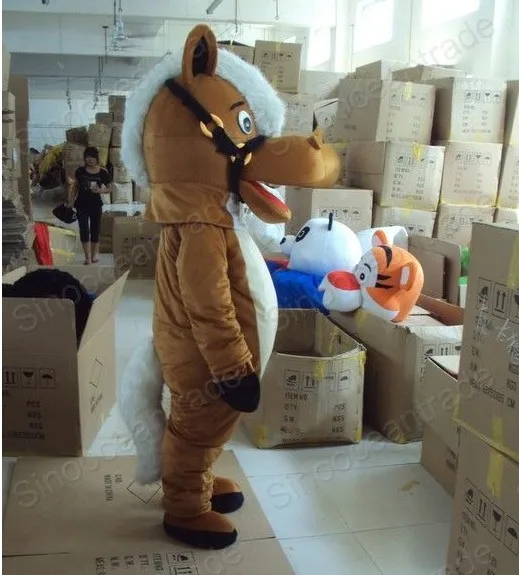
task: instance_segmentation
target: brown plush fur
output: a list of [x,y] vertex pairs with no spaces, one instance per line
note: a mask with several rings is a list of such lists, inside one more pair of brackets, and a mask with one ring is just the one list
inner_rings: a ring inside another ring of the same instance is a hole
[[[167,525],[197,531],[232,531],[232,524],[211,511],[214,478],[212,467],[224,445],[231,437],[241,415],[212,393],[211,382],[233,379],[260,372],[260,347],[255,306],[248,281],[247,266],[227,205],[230,195],[228,188],[228,157],[216,152],[214,144],[201,130],[198,119],[164,86],[153,101],[145,121],[143,140],[144,157],[151,184],[151,194],[145,217],[163,224],[157,262],[154,325],[155,348],[162,365],[164,378],[172,393],[172,414],[164,439],[163,471],[164,501]],[[339,158],[331,147],[323,145],[320,133],[310,137],[270,138],[246,166],[240,186],[241,196],[255,214],[266,222],[284,222],[291,216],[289,210],[255,185],[255,181],[303,186],[327,187],[335,184],[339,171]],[[214,74],[217,58],[216,38],[208,27],[201,25],[191,31],[185,46],[182,77],[176,79],[210,112],[220,117],[228,134],[236,143],[245,142],[256,135],[255,129],[247,136],[239,130],[237,114],[244,109],[253,117],[244,97],[233,85]],[[201,37],[205,39],[209,52],[205,73],[193,75],[193,58]]]

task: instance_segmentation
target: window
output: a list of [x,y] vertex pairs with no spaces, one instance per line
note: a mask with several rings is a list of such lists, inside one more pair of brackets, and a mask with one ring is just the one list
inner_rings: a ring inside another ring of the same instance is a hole
[[395,0],[360,0],[357,5],[356,9],[354,39],[354,51],[357,52],[392,41],[393,33],[394,8]]
[[310,69],[326,64],[331,59],[331,31],[328,27],[323,29],[317,29],[312,31],[309,44],[309,52],[307,64]]
[[477,11],[480,9],[481,0],[422,0],[422,27],[425,28],[437,25],[446,22],[457,19]]

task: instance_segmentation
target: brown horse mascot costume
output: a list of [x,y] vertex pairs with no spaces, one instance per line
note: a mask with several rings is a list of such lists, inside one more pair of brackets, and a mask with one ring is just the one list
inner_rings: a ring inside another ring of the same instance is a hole
[[[244,504],[240,487],[231,479],[213,476],[212,467],[237,426],[242,413],[254,411],[260,402],[260,379],[272,351],[277,327],[277,299],[266,264],[243,224],[243,205],[267,224],[288,221],[291,212],[264,184],[331,188],[339,175],[339,159],[333,148],[324,145],[319,131],[307,137],[279,137],[284,123],[284,105],[259,70],[217,46],[215,35],[207,26],[199,25],[188,35],[182,58],[168,55],[142,81],[128,99],[123,134],[123,160],[137,182],[151,189],[145,217],[162,225],[157,258],[153,338],[143,350],[136,351],[121,381],[119,407],[134,439],[139,457],[137,479],[144,484],[162,478],[164,497],[164,528],[171,537],[198,548],[223,548],[234,543],[238,535],[228,514]],[[167,423],[160,402],[164,380],[171,393],[171,413]]]

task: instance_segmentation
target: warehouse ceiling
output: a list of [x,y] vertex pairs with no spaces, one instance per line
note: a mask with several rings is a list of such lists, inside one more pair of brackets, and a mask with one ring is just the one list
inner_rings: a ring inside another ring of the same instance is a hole
[[211,24],[220,38],[241,40],[253,36],[263,37],[265,30],[276,28],[334,27],[336,20],[336,0],[222,0],[210,15],[206,11],[212,4],[211,0],[125,0],[115,2],[116,17],[123,20],[125,40],[119,43],[118,49],[111,49],[112,41],[117,28],[114,24],[114,0],[47,0],[49,5],[43,5],[41,0],[3,0],[3,31],[5,44],[12,53],[33,53],[91,55],[103,55],[105,51],[105,31],[102,26],[107,26],[108,46],[111,56],[160,57],[167,51],[181,47],[190,28],[198,22],[206,22]]
[[[12,73],[31,77],[32,97],[55,97],[55,93],[63,93],[65,84],[73,93],[99,89],[94,87],[102,66],[102,91],[125,91],[147,69],[167,52],[180,50],[190,29],[199,22],[210,23],[220,40],[234,40],[253,45],[258,38],[282,41],[292,36],[305,37],[309,28],[334,28],[336,23],[336,0],[222,0],[209,15],[207,10],[213,2],[209,0],[114,0],[78,0],[35,0],[3,0],[3,42],[12,54]],[[122,20],[122,40],[115,40],[120,30],[117,23]]]

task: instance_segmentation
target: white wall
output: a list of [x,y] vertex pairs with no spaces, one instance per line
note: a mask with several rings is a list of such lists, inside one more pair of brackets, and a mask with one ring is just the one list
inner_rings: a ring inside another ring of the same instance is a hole
[[71,112],[64,96],[60,98],[38,99],[30,99],[29,141],[31,146],[39,150],[46,144],[59,144],[65,141],[65,132],[68,128],[93,123],[96,112],[104,112],[108,111],[107,97],[101,99],[96,110],[92,110],[93,102],[92,97],[73,98]]

